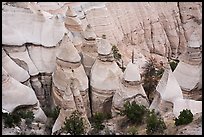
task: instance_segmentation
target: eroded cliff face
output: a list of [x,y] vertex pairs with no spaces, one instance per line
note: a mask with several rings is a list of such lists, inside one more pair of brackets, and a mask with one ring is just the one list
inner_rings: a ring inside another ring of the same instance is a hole
[[[202,81],[201,77],[202,73],[202,31],[202,3],[200,2],[132,2],[127,3],[117,2],[81,2],[77,3],[67,2],[53,2],[49,3],[39,2],[26,2],[22,3],[16,2],[11,3],[7,2],[2,2],[2,67],[5,69],[9,76],[35,91],[35,95],[39,103],[43,110],[55,105],[65,107],[60,113],[58,120],[62,122],[72,111],[77,109],[80,105],[84,107],[81,111],[86,119],[93,113],[98,111],[111,113],[111,108],[114,94],[118,91],[125,94],[126,91],[134,91],[130,88],[138,87],[137,83],[135,86],[122,83],[122,72],[114,60],[111,51],[111,46],[115,44],[122,56],[123,66],[127,66],[132,57],[132,51],[134,51],[134,62],[138,65],[140,74],[143,70],[142,66],[147,59],[151,56],[155,56],[158,62],[162,61],[167,62],[166,58],[171,59],[179,59],[180,61],[176,69],[173,73],[179,84],[182,89],[188,91],[195,89],[202,89]],[[71,96],[76,96],[83,103],[79,104],[72,98],[72,106],[63,106],[62,101],[70,100]],[[66,91],[71,87],[70,80],[72,78],[77,79],[76,89]],[[121,99],[136,97],[140,90],[143,94],[143,88],[139,86],[138,93],[128,95]],[[101,42],[101,36],[106,36],[106,42]],[[62,125],[56,122],[57,130]],[[116,106],[122,102],[115,101]],[[148,106],[148,101],[144,100],[145,104]],[[119,98],[116,94],[115,98]],[[118,105],[119,109],[122,106]]]

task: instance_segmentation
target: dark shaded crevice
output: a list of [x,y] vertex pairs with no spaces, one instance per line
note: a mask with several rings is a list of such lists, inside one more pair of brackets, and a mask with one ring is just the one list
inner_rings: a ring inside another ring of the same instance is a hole
[[177,2],[177,5],[179,13],[179,17],[181,21],[181,23],[183,23],[183,19],[181,15],[181,11],[179,2]]
[[90,107],[91,117],[93,117],[92,104],[92,91],[90,81],[90,76],[86,76],[88,77],[88,91],[89,103]]
[[[52,79],[51,74],[43,73],[39,73],[38,75],[32,76],[30,77],[30,81],[32,89],[35,91],[36,96],[40,103],[40,105],[44,112],[46,112],[51,109],[52,105],[51,103],[52,99],[51,93],[52,89],[52,85],[51,82],[52,84]],[[33,79],[37,78],[37,81]]]
[[51,93],[52,89],[51,85],[52,87],[52,72],[51,74],[45,73],[40,73],[40,79],[39,79],[41,83],[42,87],[45,100],[45,104],[44,108],[47,109],[51,109],[52,105],[51,104],[52,98]]
[[[181,9],[180,4],[181,3],[177,2],[177,6],[180,20],[181,20],[181,25],[180,25],[183,29],[184,30],[185,30],[183,27],[184,21],[183,23],[183,18],[181,14]],[[187,38],[185,32],[186,31],[184,31],[184,35],[185,39]]]
[[27,43],[25,43],[25,45],[28,55],[30,59],[31,60],[38,71],[39,73],[39,71],[33,60],[31,56],[31,54],[28,48],[28,46],[32,45],[30,43],[30,45]]
[[154,53],[155,51],[155,47],[153,39],[153,29],[152,22],[150,22],[150,27],[151,31],[150,29],[151,33],[151,38],[153,49],[150,49],[150,53]]

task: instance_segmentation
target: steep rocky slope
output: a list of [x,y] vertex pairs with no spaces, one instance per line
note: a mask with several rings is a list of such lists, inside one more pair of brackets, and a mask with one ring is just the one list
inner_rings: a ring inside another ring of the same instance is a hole
[[[188,91],[197,90],[202,90],[202,56],[202,2],[138,2],[129,2],[125,3],[119,2],[54,2],[2,2],[2,68],[14,82],[18,88],[13,91],[13,95],[19,89],[24,87],[35,92],[34,97],[36,101],[26,104],[29,105],[38,103],[38,109],[46,110],[56,106],[64,107],[64,112],[62,108],[53,130],[61,126],[58,121],[62,122],[64,118],[69,116],[72,111],[76,109],[80,111],[87,122],[87,130],[90,126],[87,118],[98,111],[111,113],[112,104],[114,107],[114,98],[119,99],[118,95],[127,92],[133,92],[132,97],[143,92],[143,88],[137,82],[139,78],[134,81],[128,81],[127,74],[137,77],[142,74],[145,61],[152,56],[156,58],[157,63],[166,63],[170,59],[178,59],[179,63],[172,75],[174,76],[182,90]],[[132,57],[139,74],[135,74],[133,70],[125,70],[123,79],[122,72],[117,63],[122,64],[129,69],[128,64]],[[116,63],[111,49],[114,44],[117,47],[121,55],[121,60]],[[12,104],[12,100],[6,100],[7,102],[2,107],[3,109]],[[72,100],[72,105],[68,105],[61,103],[68,100]],[[130,88],[139,87],[136,93]],[[13,108],[21,106],[21,102]],[[5,92],[10,88],[3,88]],[[122,103],[115,101],[116,105]],[[27,90],[24,88],[22,94]],[[101,38],[106,36],[106,40]],[[7,86],[2,81],[2,85]],[[45,116],[40,115],[42,119]],[[149,105],[147,100],[146,105]],[[76,84],[73,85],[71,81]],[[129,98],[125,96],[122,98]]]

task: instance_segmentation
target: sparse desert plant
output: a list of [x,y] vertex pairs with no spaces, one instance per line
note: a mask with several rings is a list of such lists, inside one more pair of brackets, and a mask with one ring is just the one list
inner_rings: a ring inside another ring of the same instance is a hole
[[34,115],[33,111],[29,110],[23,111],[25,110],[19,110],[15,112],[14,115],[15,117],[15,115],[20,117],[21,118],[25,119],[25,122],[28,127],[31,128],[31,125],[34,119]]
[[148,134],[152,134],[156,133],[159,134],[163,134],[165,129],[166,129],[166,126],[163,119],[160,117],[162,116],[160,116],[155,113],[154,108],[153,110],[148,112],[147,114],[147,118],[146,123],[147,123],[146,132]]
[[124,110],[121,110],[121,114],[124,115],[126,115],[129,120],[133,123],[139,124],[143,122],[143,119],[147,111],[146,107],[145,106],[136,104],[136,103],[134,100],[132,103],[128,102],[127,101],[124,105]]
[[68,119],[66,116],[63,129],[64,132],[69,133],[72,135],[80,135],[84,134],[85,131],[82,117],[80,117],[80,115],[78,111],[74,111]]
[[118,61],[121,59],[121,54],[119,53],[119,49],[114,45],[113,44],[112,49],[114,58]]
[[97,112],[93,115],[91,122],[92,121],[94,129],[96,129],[96,131],[103,130],[105,126],[102,124],[105,119],[105,115],[103,113]]
[[133,135],[137,135],[138,134],[138,130],[136,126],[132,126],[128,128],[128,134]]
[[12,113],[7,114],[9,113],[3,113],[2,117],[3,117],[5,123],[5,127],[9,127],[10,128],[16,126],[14,125],[19,125],[20,121],[21,123],[21,118],[25,119],[27,121],[26,124],[31,124],[34,119],[34,115],[32,111],[28,110],[18,110]]
[[179,117],[175,119],[175,124],[176,126],[188,124],[192,122],[193,120],[193,115],[191,111],[192,110],[184,109],[185,110],[181,111],[179,116],[177,116]]
[[60,108],[61,107],[57,106],[51,109],[46,109],[45,112],[46,116],[52,118],[54,122],[58,117],[60,112]]
[[155,59],[151,57],[147,63],[145,69],[143,76],[144,77],[143,80],[143,87],[145,91],[150,102],[151,104],[151,100],[152,101],[150,97],[152,96],[152,94],[155,90],[158,83],[160,79],[163,74],[164,70],[162,67],[158,67],[156,64],[156,60]]
[[51,117],[52,117],[54,121],[58,118],[60,111],[60,107],[56,106],[52,111],[51,113]]
[[169,63],[172,70],[173,72],[177,66],[179,62],[179,60],[170,60]]
[[8,128],[14,127],[14,120],[12,115],[7,113],[3,113],[2,116],[3,119],[5,124],[5,127],[10,127]]

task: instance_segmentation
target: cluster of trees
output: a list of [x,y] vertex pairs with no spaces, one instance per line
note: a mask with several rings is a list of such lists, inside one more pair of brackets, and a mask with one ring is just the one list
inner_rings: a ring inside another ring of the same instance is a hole
[[[134,100],[132,103],[128,102],[127,101],[124,105],[124,110],[121,111],[121,115],[125,115],[130,121],[130,122],[134,124],[134,126],[133,126],[129,129],[132,135],[134,135],[138,133],[137,129],[137,125],[146,124],[146,132],[148,135],[155,134],[163,134],[165,129],[167,129],[166,125],[163,119],[159,114],[160,113],[156,113],[154,109],[150,111],[150,110],[145,107],[145,106],[137,104],[136,103]],[[184,111],[181,111],[179,116],[175,120],[175,124],[176,126],[189,124],[190,123],[193,121],[193,115],[190,110],[186,109],[182,110]]]
[[67,117],[65,118],[64,127],[61,129],[66,133],[70,133],[72,135],[82,135],[86,132],[85,131],[83,120],[81,116],[80,118],[80,115],[78,111],[74,111],[68,119]]
[[143,87],[145,91],[150,102],[151,103],[153,99],[154,92],[158,83],[162,76],[164,71],[164,68],[161,66],[156,65],[156,61],[155,58],[150,58],[145,67],[145,70],[143,76],[142,74],[143,80]]
[[24,111],[26,110],[19,110],[17,111],[16,111],[12,113],[2,113],[2,117],[5,124],[5,127],[9,127],[10,128],[15,126],[19,126],[20,122],[21,124],[22,119],[25,119],[25,122],[28,127],[30,127],[30,126],[34,119],[34,113],[32,111],[28,110]]
[[175,124],[176,126],[189,124],[190,123],[193,121],[193,115],[191,111],[187,109],[183,109],[185,110],[181,111],[179,116],[177,116],[179,117],[175,119]]
[[[65,118],[64,127],[63,125],[62,132],[68,133],[72,135],[84,135],[85,133],[85,127],[83,122],[83,118],[81,117],[79,112],[78,111],[74,111],[74,113],[73,111],[69,118]],[[106,127],[103,124],[104,120],[112,118],[111,117],[111,116],[107,114],[98,112],[96,112],[90,120],[91,124],[93,128],[94,129],[87,134],[93,135],[91,134],[98,134],[100,130],[102,130]]]
[[[146,122],[146,133],[148,134],[152,134],[157,133],[162,134],[166,128],[166,126],[163,120],[160,115],[157,115],[154,110],[151,111],[146,108],[145,106],[137,104],[136,103],[134,100],[132,103],[128,102],[127,101],[124,105],[124,110],[121,111],[121,115],[125,115],[129,119],[131,123],[135,124],[135,125],[131,132],[133,133],[131,134],[136,134],[137,132],[137,125],[145,124]],[[135,132],[132,132],[133,131]]]

